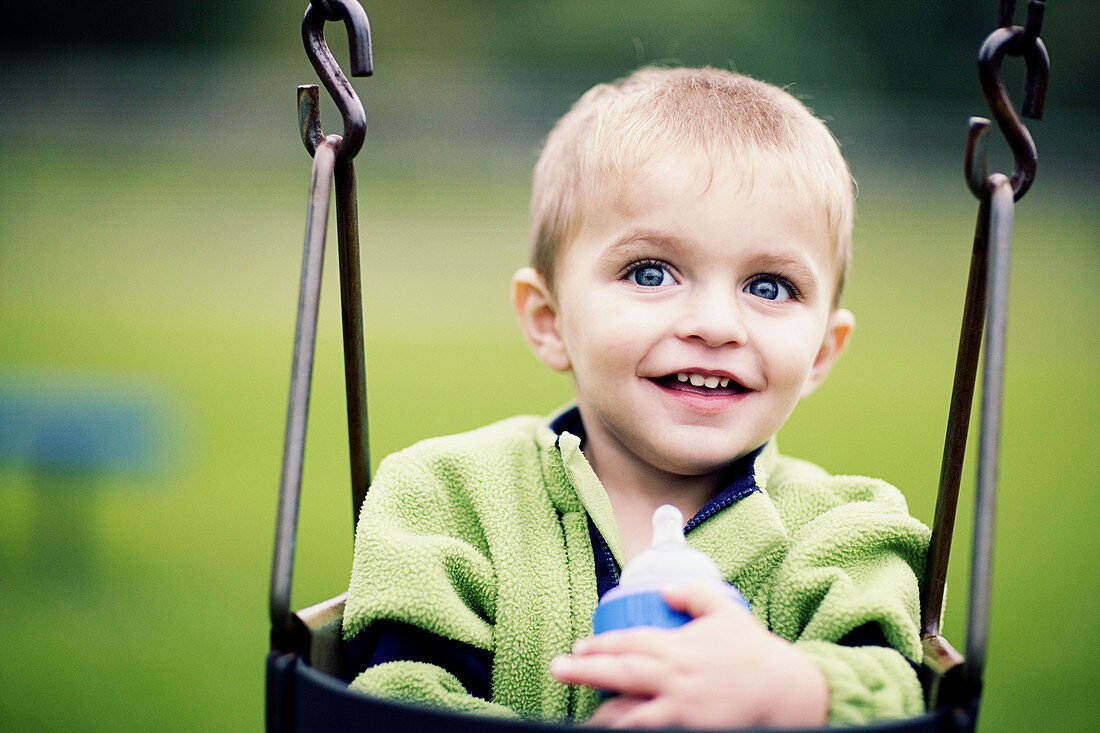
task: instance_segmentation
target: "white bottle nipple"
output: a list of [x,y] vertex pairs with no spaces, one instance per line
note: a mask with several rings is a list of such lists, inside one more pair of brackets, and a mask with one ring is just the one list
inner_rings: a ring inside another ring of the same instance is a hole
[[665,504],[658,507],[652,515],[652,524],[653,532],[651,542],[651,548],[656,548],[668,543],[677,547],[686,546],[686,540],[683,533],[683,517],[678,508],[670,504]]
[[653,533],[650,547],[629,561],[621,574],[620,585],[644,584],[657,587],[670,584],[680,584],[701,580],[722,582],[721,573],[716,563],[706,554],[689,546],[683,534],[683,514],[674,505],[666,504],[657,508],[652,516]]

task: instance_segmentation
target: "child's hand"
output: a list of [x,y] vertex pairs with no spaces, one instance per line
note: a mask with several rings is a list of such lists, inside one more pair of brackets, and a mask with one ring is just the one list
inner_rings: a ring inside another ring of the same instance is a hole
[[619,696],[602,703],[588,723],[608,727],[674,727],[715,728],[757,724],[786,726],[819,725],[827,720],[828,690],[822,671],[795,646],[766,630],[748,612],[711,585],[695,584],[665,591],[665,600],[674,608],[691,614],[693,621],[677,629],[646,628],[609,632],[576,641],[571,654],[559,656],[551,663],[551,672],[560,682],[598,687]]

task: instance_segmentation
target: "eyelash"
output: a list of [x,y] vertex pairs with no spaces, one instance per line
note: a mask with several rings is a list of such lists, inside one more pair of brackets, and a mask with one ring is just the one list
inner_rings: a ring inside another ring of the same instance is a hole
[[796,301],[801,300],[801,294],[798,288],[787,278],[776,273],[761,273],[750,278],[746,283],[746,288],[756,282],[763,280],[773,280],[787,289],[790,294],[790,299]]
[[627,279],[634,273],[638,271],[649,267],[662,269],[666,271],[675,278],[674,271],[671,265],[664,261],[660,260],[647,258],[633,262],[625,267],[619,274],[620,279]]

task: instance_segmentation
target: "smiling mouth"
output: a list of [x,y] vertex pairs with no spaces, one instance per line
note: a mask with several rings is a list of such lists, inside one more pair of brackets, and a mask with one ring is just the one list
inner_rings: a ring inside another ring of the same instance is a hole
[[742,394],[750,390],[732,379],[711,374],[706,374],[694,372],[679,372],[652,380],[666,389],[691,392],[697,394],[722,396]]

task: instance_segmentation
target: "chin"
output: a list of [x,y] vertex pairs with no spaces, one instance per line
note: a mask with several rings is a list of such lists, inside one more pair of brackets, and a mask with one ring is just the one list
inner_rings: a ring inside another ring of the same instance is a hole
[[692,435],[690,431],[686,431],[684,436],[681,440],[665,442],[660,453],[685,469],[677,472],[686,475],[699,475],[723,469],[733,462],[746,455],[766,442],[766,437],[756,442],[745,440],[731,441],[728,434],[720,436],[719,440],[708,441],[706,435]]
[[657,467],[671,474],[689,477],[703,476],[725,470],[729,465],[752,450],[751,448],[740,452],[732,453],[728,451],[700,452],[696,448],[689,455],[681,454],[670,458]]

